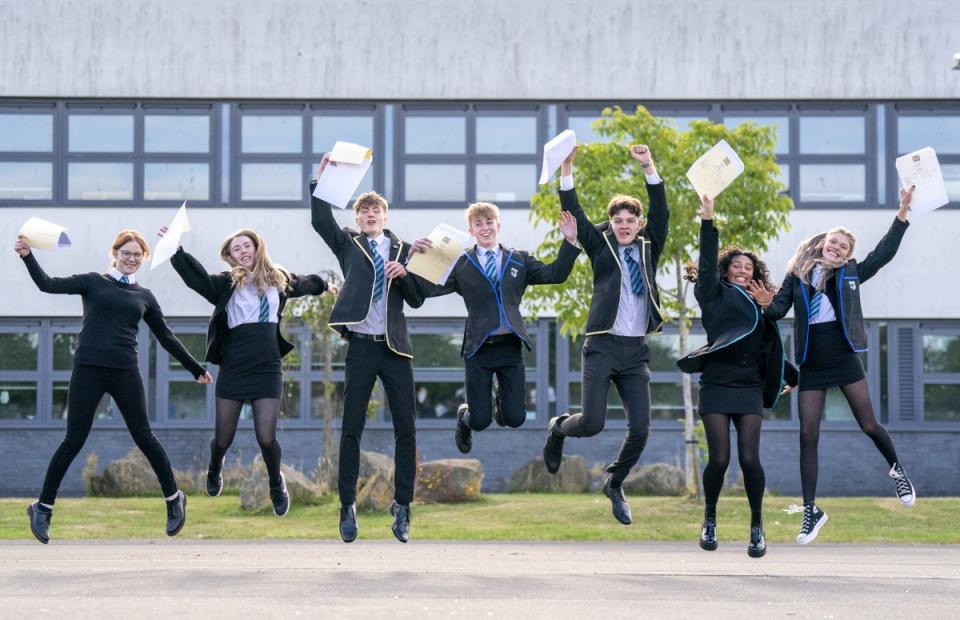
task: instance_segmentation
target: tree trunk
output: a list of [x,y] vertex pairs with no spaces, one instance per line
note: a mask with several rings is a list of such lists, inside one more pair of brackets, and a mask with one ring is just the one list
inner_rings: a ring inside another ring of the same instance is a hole
[[[694,496],[698,494],[698,483],[699,465],[694,434],[694,423],[692,397],[692,382],[689,374],[682,372],[682,389],[684,409],[684,430],[685,452],[684,466],[687,490],[690,495]],[[674,261],[677,284],[679,348],[679,354],[681,358],[687,354],[687,344],[689,333],[688,310],[683,288],[683,263],[678,251]]]
[[322,411],[323,423],[323,453],[326,458],[332,459],[335,450],[333,433],[332,428],[334,397],[335,386],[331,378],[333,375],[332,368],[334,344],[331,340],[331,334],[327,328],[323,327],[323,333],[319,339],[322,349],[321,353],[324,371]]

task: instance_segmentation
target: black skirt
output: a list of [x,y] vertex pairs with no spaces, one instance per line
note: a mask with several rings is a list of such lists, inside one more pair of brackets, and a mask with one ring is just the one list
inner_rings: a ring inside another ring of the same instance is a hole
[[251,323],[240,325],[230,330],[216,385],[216,397],[234,400],[254,400],[264,398],[281,398],[283,382],[281,360],[277,335],[277,325],[273,323]]
[[753,332],[734,344],[710,354],[700,377],[698,411],[701,416],[707,414],[744,415],[748,414],[763,415],[763,398],[762,393],[763,375],[761,363],[763,356],[763,325],[759,322]]
[[851,348],[838,321],[815,324],[809,327],[808,345],[806,361],[800,366],[799,391],[820,390],[852,384],[865,378],[864,368],[858,356]]

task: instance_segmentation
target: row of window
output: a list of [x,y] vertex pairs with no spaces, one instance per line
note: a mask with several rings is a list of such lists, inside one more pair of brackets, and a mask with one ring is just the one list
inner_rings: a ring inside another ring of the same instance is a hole
[[[189,200],[194,205],[306,206],[306,181],[314,175],[321,156],[339,139],[374,147],[374,164],[359,191],[376,190],[404,206],[460,206],[466,201],[486,200],[508,207],[525,207],[537,189],[539,151],[550,136],[567,127],[575,130],[581,143],[602,140],[591,127],[604,107],[616,103],[629,110],[638,102],[509,105],[485,104],[364,104],[342,105],[214,103],[0,102],[0,204],[169,204]],[[694,120],[707,119],[734,127],[748,120],[778,128],[777,155],[783,181],[797,206],[882,207],[896,192],[895,156],[932,145],[938,153],[951,201],[960,203],[960,106],[891,103],[807,104],[650,104],[651,112],[672,119],[681,129]]]
[[[898,424],[960,422],[960,325],[898,322],[868,324],[871,351],[861,355],[871,386],[871,396],[883,421]],[[0,425],[29,423],[62,424],[68,410],[67,391],[80,321],[41,320],[29,323],[8,321],[0,324]],[[288,339],[298,346],[284,359],[285,391],[282,414],[286,424],[297,426],[321,426],[325,411],[334,419],[341,411],[346,343],[338,338],[318,337],[302,325],[288,329]],[[421,423],[451,425],[464,398],[461,320],[411,320],[411,335],[415,349],[416,413]],[[580,410],[580,353],[582,341],[558,337],[555,322],[544,320],[529,326],[534,350],[525,354],[527,370],[527,419],[544,423],[558,412]],[[150,417],[157,425],[212,424],[214,412],[214,387],[200,385],[143,330],[141,334],[141,370],[146,382]],[[679,336],[673,331],[648,339],[651,350],[651,416],[656,424],[671,426],[683,419],[681,376],[674,363],[679,356]],[[206,328],[204,320],[184,320],[173,323],[180,338],[195,357],[203,359]],[[829,391],[824,419],[853,424],[849,408],[838,390]],[[781,399],[776,409],[766,416],[771,422],[796,423],[796,395]],[[376,423],[388,423],[389,413],[383,392],[378,388],[373,395]],[[615,391],[610,388],[608,419],[624,420],[624,412]],[[120,423],[120,417],[106,396],[98,409],[98,417]],[[691,350],[705,343],[704,334],[697,328],[687,343]],[[789,329],[783,330],[787,351],[793,350]]]

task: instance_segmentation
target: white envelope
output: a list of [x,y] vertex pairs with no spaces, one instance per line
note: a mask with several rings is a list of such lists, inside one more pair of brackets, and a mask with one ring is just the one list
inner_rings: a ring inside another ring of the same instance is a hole
[[539,184],[545,184],[577,145],[576,133],[568,128],[545,144],[544,149],[542,168]]
[[71,247],[71,241],[66,233],[68,229],[64,227],[40,218],[32,217],[24,224],[19,233],[24,237],[30,247],[43,250],[51,250]]
[[725,140],[721,140],[695,161],[686,175],[698,196],[706,195],[713,200],[744,171],[744,164]]
[[150,270],[152,271],[175,254],[180,245],[182,234],[190,230],[190,226],[186,210],[186,200],[178,210],[168,227],[167,231],[164,235],[156,244],[153,251]]
[[933,148],[927,147],[896,159],[896,167],[901,185],[905,189],[912,185],[916,186],[912,197],[910,210],[913,215],[921,215],[932,211],[949,203],[949,198],[937,156]]
[[319,179],[312,196],[314,196],[344,210],[372,164],[372,149],[351,143],[338,141],[334,146],[330,157],[337,165],[328,165]]

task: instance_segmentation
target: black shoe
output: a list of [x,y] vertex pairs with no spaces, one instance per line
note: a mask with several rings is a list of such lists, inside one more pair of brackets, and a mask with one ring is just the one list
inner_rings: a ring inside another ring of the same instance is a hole
[[607,477],[603,485],[603,493],[611,500],[612,506],[612,513],[616,520],[625,525],[629,525],[633,522],[630,508],[626,500],[622,487],[615,488],[611,487],[611,477]]
[[798,544],[804,545],[814,541],[817,536],[819,531],[828,520],[827,514],[813,504],[805,504],[801,530],[796,540]]
[[702,525],[701,533],[699,539],[699,545],[703,550],[712,551],[718,549],[718,544],[716,532],[716,520],[705,518]]
[[751,527],[750,540],[747,551],[748,555],[753,558],[760,558],[764,556],[766,552],[766,547],[764,531],[762,525],[759,526]]
[[167,514],[167,519],[166,532],[168,536],[176,536],[181,530],[185,524],[187,499],[185,495],[182,491],[178,491],[175,499],[166,502]]
[[458,449],[461,453],[466,454],[470,452],[472,448],[472,431],[464,419],[469,410],[467,404],[461,404],[458,409],[457,414],[457,418],[455,434],[455,442]]
[[356,517],[356,510],[355,503],[345,507],[341,505],[340,512],[340,520],[339,529],[342,540],[346,543],[352,542],[357,538],[358,532],[358,527]]
[[290,508],[291,503],[286,484],[284,475],[281,471],[281,484],[277,487],[271,486],[269,492],[273,506],[273,510],[276,516],[281,517],[286,515]]
[[212,463],[208,468],[206,479],[206,491],[208,496],[215,497],[219,496],[221,494],[223,487],[223,483],[222,468],[225,457],[221,461],[220,466],[215,469]]
[[499,382],[497,381],[494,385],[494,407],[493,416],[494,420],[498,426],[502,427],[506,426],[502,413],[502,401]]
[[52,510],[40,505],[39,501],[35,501],[27,506],[27,513],[30,519],[30,527],[32,533],[38,541],[44,544],[48,544],[49,540],[49,529],[52,516]]
[[394,517],[394,521],[391,528],[394,535],[399,541],[404,543],[408,542],[409,536],[411,516],[411,509],[409,504],[400,504],[394,500],[390,507],[390,512]]
[[561,432],[560,428],[563,421],[570,416],[568,414],[565,414],[551,419],[548,428],[548,435],[543,450],[543,456],[545,465],[549,473],[554,474],[559,470],[562,461],[562,457],[564,437]]
[[914,505],[917,495],[914,487],[909,479],[906,475],[900,463],[894,463],[888,475],[894,479],[896,487],[896,494],[902,505],[909,507]]

